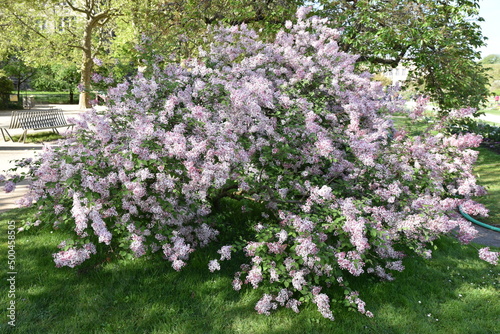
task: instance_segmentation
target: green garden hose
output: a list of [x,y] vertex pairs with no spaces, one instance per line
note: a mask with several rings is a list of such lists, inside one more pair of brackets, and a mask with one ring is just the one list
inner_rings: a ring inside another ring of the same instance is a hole
[[459,205],[459,210],[460,212],[465,218],[471,222],[486,228],[497,232],[500,232],[500,228],[487,224],[481,222],[473,218],[469,215],[462,211],[461,205],[460,207]]

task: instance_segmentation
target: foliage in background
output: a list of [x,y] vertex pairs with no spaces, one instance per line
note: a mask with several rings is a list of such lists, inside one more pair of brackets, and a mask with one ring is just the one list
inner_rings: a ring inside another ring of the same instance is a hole
[[391,86],[392,82],[392,80],[388,78],[381,74],[375,74],[372,79],[376,81],[380,81],[383,86],[387,87]]
[[20,95],[20,92],[23,88],[36,73],[36,68],[27,64],[22,58],[13,54],[9,54],[8,56],[3,59],[0,63],[0,65],[7,75],[15,81],[15,88],[17,92],[19,99]]
[[41,1],[25,0],[12,2],[5,0],[1,2],[3,23],[0,27],[3,36],[9,39],[11,44],[5,46],[18,57],[26,61],[39,66],[57,63],[73,63],[79,67],[80,81],[84,89],[80,95],[80,103],[83,108],[88,106],[90,86],[90,80],[93,64],[92,59],[101,49],[102,44],[110,41],[112,36],[111,31],[107,29],[119,11],[120,0],[110,1],[100,1],[94,0],[82,2],[70,0],[64,1],[53,1],[49,0]]
[[480,63],[484,65],[491,64],[500,64],[500,55],[495,54],[491,54],[483,58],[480,62]]
[[495,95],[500,95],[500,64],[485,64],[483,65],[487,71],[487,72],[490,77],[489,79],[490,91]]
[[80,96],[80,107],[88,107],[94,63],[93,58],[100,58],[108,62],[116,61],[125,64],[139,60],[133,46],[137,45],[144,33],[148,34],[150,38],[155,37],[157,48],[164,56],[174,52],[181,57],[188,57],[192,50],[202,43],[207,24],[222,22],[242,22],[251,21],[260,22],[262,26],[281,25],[287,17],[286,12],[289,18],[296,8],[295,2],[279,0],[267,1],[214,1],[174,0],[170,1],[156,0],[141,2],[126,0],[116,0],[104,1],[92,0],[83,2],[71,0],[59,1],[46,0],[42,1],[26,0],[17,1],[1,0],[2,22],[0,29],[5,40],[0,45],[3,49],[0,53],[14,52],[17,57],[38,65],[51,65],[54,61],[66,63],[70,62],[78,66],[80,71],[80,82],[83,89]]
[[4,71],[0,70],[0,109],[4,108],[6,106],[10,103],[9,96],[13,90],[14,86],[12,80],[8,77]]
[[65,91],[69,93],[69,103],[74,104],[74,96],[77,91],[77,86],[80,81],[80,77],[78,69],[75,65],[66,65],[54,64],[52,65],[39,67],[31,83],[32,88],[38,91]]
[[[484,207],[473,201],[472,196],[484,194],[484,189],[477,185],[471,167],[478,155],[467,147],[479,145],[480,138],[471,134],[449,137],[431,132],[413,137],[393,128],[388,114],[401,107],[368,75],[354,73],[356,57],[340,51],[337,42],[340,32],[327,27],[328,21],[317,17],[305,19],[308,9],[301,8],[296,23],[288,21],[272,42],[262,42],[257,33],[245,25],[215,28],[212,43],[198,58],[161,69],[153,61],[148,75],[141,73],[109,90],[109,109],[105,111],[91,110],[78,121],[75,136],[43,152],[41,159],[30,165],[35,184],[24,200],[25,205],[36,204],[40,211],[33,225],[50,225],[72,236],[59,245],[60,251],[54,255],[55,266],[78,266],[93,256],[104,257],[114,254],[126,257],[164,256],[176,271],[182,269],[195,251],[210,244],[217,244],[218,255],[207,263],[209,272],[220,271],[222,261],[236,257],[244,259],[231,284],[238,291],[245,284],[261,291],[262,295],[254,308],[262,315],[282,306],[298,312],[301,304],[313,303],[324,317],[333,320],[332,308],[346,306],[372,317],[358,292],[349,286],[356,276],[367,275],[392,281],[392,273],[404,270],[403,258],[411,253],[430,258],[434,239],[445,233],[454,233],[464,243],[471,241],[477,231],[455,211],[459,204],[469,213],[486,213]],[[482,248],[480,258],[492,263],[498,262],[498,253]],[[468,116],[471,109],[450,112],[449,117]],[[424,109],[421,100],[411,116],[417,118]],[[9,180],[4,187],[11,191],[15,185]],[[436,122],[433,130],[441,129],[443,122]]]
[[[99,58],[106,64],[118,63],[140,65],[142,51],[134,49],[144,35],[154,44],[151,55],[162,55],[165,62],[178,62],[197,55],[198,48],[211,42],[206,30],[209,25],[222,23],[228,25],[244,23],[258,31],[263,40],[272,39],[275,34],[293,14],[298,6],[312,3],[304,0],[239,1],[155,0],[137,2],[129,0],[91,1],[80,2],[76,1],[26,0],[16,1],[0,0],[3,9],[0,30],[4,39],[0,44],[0,53],[9,52],[33,64],[45,65],[56,60],[78,64],[84,89],[82,98],[88,99],[86,92],[90,91],[94,58]],[[433,98],[444,111],[461,107],[478,107],[487,97],[487,79],[482,66],[475,61],[479,54],[474,51],[485,43],[477,22],[479,0],[417,1],[413,0],[369,1],[327,1],[314,1],[316,14],[330,18],[331,27],[343,30],[340,42],[342,50],[361,55],[357,61],[360,69],[380,70],[403,64],[411,68],[414,86]]]
[[[161,1],[156,3],[136,2],[130,2],[125,15],[128,26],[133,25],[139,37],[145,36],[150,40],[153,47],[148,49],[151,55],[163,55],[167,62],[174,61],[178,63],[184,60],[197,55],[198,48],[209,43],[207,29],[210,25],[221,24],[231,25],[246,24],[259,32],[260,36],[265,39],[273,36],[284,25],[285,21],[292,18],[297,8],[304,1],[296,0],[283,0],[255,1],[251,0],[235,1],[220,1],[172,0],[167,2]],[[145,57],[141,53],[139,57]],[[173,58],[169,59],[170,54]]]
[[11,79],[9,78],[8,77],[4,71],[0,70],[0,94],[4,95],[6,94],[10,94],[14,89],[14,85]]
[[488,95],[487,77],[482,66],[477,63],[480,54],[475,50],[485,44],[478,21],[483,21],[478,15],[480,0],[443,1],[439,0],[423,1],[407,0],[373,1],[369,0],[353,1],[320,1],[321,6],[315,11],[319,15],[331,18],[331,26],[344,29],[339,43],[342,50],[361,55],[358,60],[359,66],[367,66],[373,70],[390,67],[395,68],[399,63],[407,66],[411,72],[408,84],[421,89],[420,93],[430,96],[443,111],[464,107],[478,107],[485,102]]

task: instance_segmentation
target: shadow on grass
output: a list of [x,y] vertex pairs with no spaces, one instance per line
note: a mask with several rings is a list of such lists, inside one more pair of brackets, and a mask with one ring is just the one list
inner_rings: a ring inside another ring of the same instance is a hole
[[245,308],[251,309],[252,305],[241,302],[239,294],[230,289],[231,281],[223,274],[210,274],[206,268],[189,267],[181,272],[175,272],[167,262],[139,260],[108,263],[99,269],[86,270],[83,274],[72,268],[55,268],[50,255],[54,248],[24,245],[18,253],[20,260],[17,278],[18,326],[25,333],[103,333],[107,332],[134,333],[148,333],[159,327],[166,333],[178,333],[217,332],[224,324],[212,324],[237,316]]
[[[17,235],[17,275],[16,280],[17,332],[28,333],[260,333],[286,334],[293,333],[494,333],[500,311],[498,296],[500,284],[498,276],[490,276],[492,267],[477,259],[477,251],[470,247],[464,247],[448,239],[438,242],[439,249],[432,260],[409,257],[405,262],[407,270],[397,274],[395,282],[374,282],[361,277],[353,280],[352,288],[361,291],[361,297],[375,315],[374,319],[340,308],[335,312],[336,322],[331,322],[322,318],[314,305],[309,305],[298,315],[287,309],[277,311],[270,316],[257,315],[253,308],[262,293],[248,288],[238,293],[231,288],[233,273],[238,270],[237,261],[223,262],[222,271],[210,274],[207,267],[208,260],[216,257],[216,248],[209,248],[194,253],[190,264],[181,272],[173,271],[168,262],[157,259],[118,260],[84,272],[69,268],[55,268],[51,256],[58,241],[49,231],[30,232]],[[0,215],[3,236],[5,217]],[[0,296],[4,305],[6,296]]]

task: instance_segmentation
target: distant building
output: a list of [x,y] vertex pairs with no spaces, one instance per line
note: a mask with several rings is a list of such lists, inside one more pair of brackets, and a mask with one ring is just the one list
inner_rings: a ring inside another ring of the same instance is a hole
[[383,77],[384,76],[390,79],[392,83],[392,86],[394,86],[401,82],[405,81],[408,77],[409,70],[408,68],[401,65],[398,65],[397,67],[383,73]]

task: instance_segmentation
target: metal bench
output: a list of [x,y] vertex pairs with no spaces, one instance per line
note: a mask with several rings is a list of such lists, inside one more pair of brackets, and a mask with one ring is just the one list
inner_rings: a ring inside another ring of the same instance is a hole
[[61,109],[49,109],[47,110],[32,110],[12,111],[10,126],[6,127],[0,127],[4,141],[7,141],[5,134],[13,141],[13,140],[8,130],[20,128],[24,130],[19,140],[25,142],[28,130],[37,130],[52,129],[55,133],[59,134],[57,128],[65,127],[69,128],[75,125],[67,122]]

